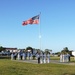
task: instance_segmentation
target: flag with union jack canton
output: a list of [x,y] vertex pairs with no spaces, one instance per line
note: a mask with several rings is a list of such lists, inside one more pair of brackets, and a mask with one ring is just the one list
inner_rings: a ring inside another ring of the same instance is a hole
[[39,22],[39,15],[37,15],[25,21],[23,21],[22,25],[24,26],[30,24],[38,24]]

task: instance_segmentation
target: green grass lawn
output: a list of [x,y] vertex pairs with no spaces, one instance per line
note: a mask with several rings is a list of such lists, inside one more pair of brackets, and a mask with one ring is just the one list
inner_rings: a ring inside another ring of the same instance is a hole
[[51,63],[47,64],[35,64],[22,62],[12,61],[8,59],[0,59],[0,75],[75,75],[75,65],[73,66],[74,65],[70,65],[56,64]]

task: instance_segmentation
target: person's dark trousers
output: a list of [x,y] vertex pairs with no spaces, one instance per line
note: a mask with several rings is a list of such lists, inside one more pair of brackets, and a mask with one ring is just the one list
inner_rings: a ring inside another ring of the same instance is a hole
[[38,59],[38,65],[40,62],[40,56]]
[[14,56],[15,61],[16,60],[16,56]]
[[70,60],[70,55],[69,57],[69,62]]
[[21,59],[22,61],[22,57],[21,55]]

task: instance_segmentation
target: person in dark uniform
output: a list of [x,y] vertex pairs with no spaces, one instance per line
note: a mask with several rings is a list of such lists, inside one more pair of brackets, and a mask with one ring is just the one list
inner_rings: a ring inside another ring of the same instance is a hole
[[70,63],[70,53],[68,56],[69,61]]
[[38,52],[38,64],[40,64],[40,54]]
[[22,56],[22,52],[20,56],[21,58],[22,61],[23,54]]
[[14,54],[14,58],[16,61],[17,55],[17,53]]

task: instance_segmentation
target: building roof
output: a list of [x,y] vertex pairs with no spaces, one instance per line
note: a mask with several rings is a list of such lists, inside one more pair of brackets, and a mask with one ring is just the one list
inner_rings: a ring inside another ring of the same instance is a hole
[[4,47],[5,50],[17,50],[17,48],[14,48]]

